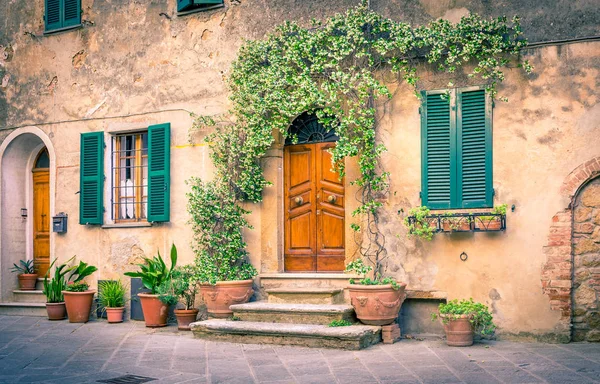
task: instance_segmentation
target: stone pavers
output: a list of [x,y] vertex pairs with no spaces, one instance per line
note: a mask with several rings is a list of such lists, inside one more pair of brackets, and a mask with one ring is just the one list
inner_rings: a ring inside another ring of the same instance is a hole
[[194,339],[190,333],[178,332],[175,326],[155,330],[145,328],[142,322],[130,322],[114,325],[99,320],[85,324],[71,324],[65,321],[51,322],[43,318],[0,316],[0,383],[91,383],[128,374],[132,374],[156,378],[152,383],[370,383],[587,383],[600,382],[600,344],[578,343],[556,345],[532,343],[517,343],[504,341],[481,343],[469,348],[449,348],[440,340],[417,341],[404,339],[393,345],[382,344],[360,351],[346,351],[279,346],[222,343]]

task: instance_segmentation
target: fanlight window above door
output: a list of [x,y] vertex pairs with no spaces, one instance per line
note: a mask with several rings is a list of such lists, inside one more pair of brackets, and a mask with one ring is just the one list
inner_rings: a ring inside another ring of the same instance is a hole
[[35,162],[34,168],[38,168],[42,169],[45,168],[49,168],[50,162],[48,152],[46,148],[44,148],[38,155],[38,156]]
[[[294,120],[288,131],[288,136],[285,141],[285,145],[300,144],[306,144],[324,142],[334,142],[338,140],[338,137],[333,129],[327,130],[324,125],[319,122],[316,115],[307,113],[305,112]],[[293,140],[297,137],[297,141]]]

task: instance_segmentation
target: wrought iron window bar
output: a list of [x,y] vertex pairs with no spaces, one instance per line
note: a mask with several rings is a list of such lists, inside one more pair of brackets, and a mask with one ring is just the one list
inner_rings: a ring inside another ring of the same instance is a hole
[[[444,213],[425,216],[425,219],[433,229],[434,233],[443,232],[497,232],[506,230],[506,215],[497,213],[480,212],[476,213]],[[413,226],[417,224],[415,216],[408,216],[408,222]]]

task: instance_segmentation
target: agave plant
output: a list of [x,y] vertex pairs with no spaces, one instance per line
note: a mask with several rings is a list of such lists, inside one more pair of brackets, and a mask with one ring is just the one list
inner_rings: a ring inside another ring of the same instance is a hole
[[130,277],[141,278],[144,287],[150,290],[152,294],[157,294],[157,289],[165,280],[170,279],[173,270],[176,265],[177,259],[177,249],[173,243],[170,253],[171,265],[170,270],[166,265],[160,253],[152,258],[144,258],[145,264],[137,264],[140,268],[140,272],[126,272],[125,275]]
[[11,272],[15,272],[21,274],[34,274],[36,273],[34,267],[34,261],[32,260],[20,260],[19,265],[15,263],[11,269]]

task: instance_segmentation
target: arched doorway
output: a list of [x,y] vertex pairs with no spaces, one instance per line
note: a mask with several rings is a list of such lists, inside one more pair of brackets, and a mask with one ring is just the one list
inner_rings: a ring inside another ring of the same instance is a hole
[[344,179],[340,180],[338,174],[332,170],[331,155],[328,150],[334,147],[338,139],[333,130],[327,130],[313,114],[304,113],[295,120],[289,130],[284,149],[284,245],[284,272],[340,272],[344,270],[345,250],[345,196]]
[[572,332],[573,341],[600,341],[600,176],[584,185],[574,199],[573,210],[573,284],[573,303]]
[[48,269],[50,261],[50,227],[51,229],[50,206],[49,171],[50,161],[47,148],[44,147],[36,157],[32,171],[33,203],[32,219],[33,223],[33,257],[36,270],[39,276],[44,276]]

